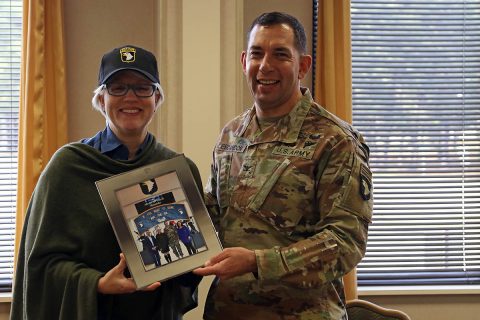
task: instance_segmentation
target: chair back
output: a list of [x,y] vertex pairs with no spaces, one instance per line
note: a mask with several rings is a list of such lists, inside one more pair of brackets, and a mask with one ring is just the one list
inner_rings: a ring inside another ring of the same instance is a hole
[[409,316],[403,312],[398,310],[384,308],[365,300],[354,299],[346,302],[346,308],[349,320],[411,320]]

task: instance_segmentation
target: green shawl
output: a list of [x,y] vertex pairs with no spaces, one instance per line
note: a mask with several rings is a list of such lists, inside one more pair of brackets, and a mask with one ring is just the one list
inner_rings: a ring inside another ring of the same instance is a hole
[[[190,273],[165,282],[154,292],[136,292],[132,294],[114,295],[102,295],[97,292],[97,282],[102,275],[118,264],[120,249],[95,185],[95,181],[137,168],[144,165],[171,158],[178,155],[153,139],[139,157],[128,161],[118,161],[107,157],[88,145],[80,143],[68,144],[57,151],[41,175],[28,207],[19,250],[14,285],[11,319],[51,320],[56,319],[70,320],[75,319],[160,319],[164,320],[179,319],[183,313],[197,306],[197,288],[200,278]],[[195,164],[189,160],[189,164],[199,189],[202,190],[200,176]]]

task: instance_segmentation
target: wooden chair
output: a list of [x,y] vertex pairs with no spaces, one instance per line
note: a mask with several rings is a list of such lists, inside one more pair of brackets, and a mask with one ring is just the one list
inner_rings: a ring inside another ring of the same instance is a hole
[[346,308],[349,320],[411,320],[409,316],[403,312],[398,310],[388,309],[379,306],[375,304],[365,300],[354,299],[346,302]]

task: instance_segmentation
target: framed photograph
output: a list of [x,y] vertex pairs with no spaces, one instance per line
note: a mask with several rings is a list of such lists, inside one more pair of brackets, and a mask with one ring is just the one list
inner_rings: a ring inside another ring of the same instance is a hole
[[220,252],[222,247],[203,201],[203,197],[198,189],[185,157],[181,155],[174,158],[142,167],[134,170],[97,181],[96,185],[122,251],[125,256],[129,270],[138,288],[143,288],[154,282],[168,279],[190,271],[203,265],[206,260]]

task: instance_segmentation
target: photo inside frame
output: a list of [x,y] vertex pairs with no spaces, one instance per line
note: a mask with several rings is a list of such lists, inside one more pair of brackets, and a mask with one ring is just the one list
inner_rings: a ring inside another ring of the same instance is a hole
[[116,191],[116,196],[133,240],[144,267],[145,271],[154,270],[182,260],[207,250],[206,243],[200,228],[194,217],[186,196],[176,173],[172,172]]

